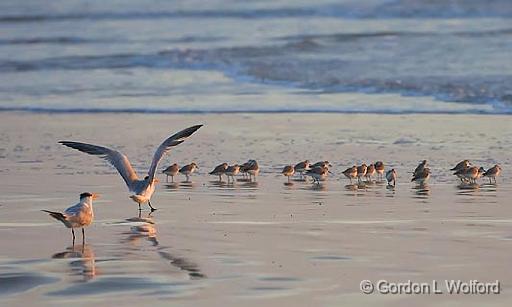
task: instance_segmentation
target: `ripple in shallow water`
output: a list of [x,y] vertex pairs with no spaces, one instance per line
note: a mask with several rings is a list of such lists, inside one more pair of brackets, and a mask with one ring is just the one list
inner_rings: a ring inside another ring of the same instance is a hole
[[9,295],[29,291],[29,290],[42,285],[52,283],[59,281],[59,279],[57,278],[41,275],[41,274],[25,272],[15,272],[11,273],[0,273],[0,295]]

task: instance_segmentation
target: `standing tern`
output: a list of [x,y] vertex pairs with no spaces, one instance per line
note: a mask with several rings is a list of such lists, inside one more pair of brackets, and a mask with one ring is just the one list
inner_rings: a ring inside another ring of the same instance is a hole
[[143,179],[139,179],[128,159],[125,155],[115,150],[100,146],[72,141],[60,141],[61,144],[86,153],[99,156],[112,164],[116,168],[128,187],[129,191],[134,193],[129,197],[138,204],[141,211],[141,204],[147,202],[152,211],[157,210],[151,205],[150,200],[155,190],[155,185],[158,181],[155,177],[155,173],[158,164],[162,158],[171,148],[180,144],[187,138],[199,129],[203,125],[196,125],[185,129],[171,136],[162,142],[155,152],[153,158],[151,165],[148,171],[148,175]]
[[87,192],[80,194],[80,199],[79,203],[68,208],[62,213],[53,211],[45,210],[41,210],[41,211],[49,213],[49,215],[57,220],[61,221],[67,228],[71,228],[72,232],[73,244],[74,246],[75,239],[74,228],[82,228],[82,232],[83,244],[85,244],[85,233],[84,228],[92,224],[94,217],[92,202],[93,200],[98,198],[100,196],[98,194],[94,194]]

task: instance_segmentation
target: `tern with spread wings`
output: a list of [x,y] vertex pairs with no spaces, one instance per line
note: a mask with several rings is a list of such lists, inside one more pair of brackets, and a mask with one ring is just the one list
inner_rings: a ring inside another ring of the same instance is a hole
[[59,143],[68,147],[93,155],[97,155],[111,163],[118,171],[128,187],[129,191],[133,193],[130,197],[132,200],[139,204],[139,211],[142,203],[147,203],[152,211],[156,210],[151,204],[150,200],[155,190],[155,185],[157,181],[155,174],[158,164],[162,158],[171,148],[180,144],[187,138],[199,129],[203,125],[196,125],[185,129],[169,137],[157,148],[147,175],[142,180],[138,178],[136,173],[128,159],[125,155],[115,150],[100,146],[84,143],[69,141],[60,141]]

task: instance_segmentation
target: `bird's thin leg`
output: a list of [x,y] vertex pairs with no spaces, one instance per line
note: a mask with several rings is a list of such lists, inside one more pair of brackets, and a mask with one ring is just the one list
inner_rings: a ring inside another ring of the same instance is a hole
[[166,175],[166,181],[168,184],[168,181],[169,175]]
[[83,227],[82,230],[82,237],[83,239],[82,244],[85,245],[85,232]]
[[73,227],[72,229],[72,243],[73,241],[72,245],[74,246],[75,240],[75,235]]
[[174,176],[171,176],[171,182],[174,183]]
[[186,181],[189,182],[190,180],[189,179],[189,175],[186,175]]
[[151,213],[152,212],[156,210],[158,210],[153,207],[152,206],[150,200],[148,200],[148,204],[151,209]]
[[142,210],[141,207],[140,201],[138,204],[139,206],[139,212]]

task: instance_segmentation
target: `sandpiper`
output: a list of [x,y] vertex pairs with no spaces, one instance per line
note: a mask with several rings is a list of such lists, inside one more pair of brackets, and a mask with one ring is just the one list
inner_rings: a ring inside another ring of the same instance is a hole
[[485,173],[486,172],[484,168],[482,167],[478,168],[477,166],[473,166],[463,169],[462,169],[458,172],[462,172],[461,176],[465,179],[465,181],[472,183],[476,183],[477,179],[481,178]]
[[254,182],[256,181],[256,177],[259,173],[260,169],[258,164],[256,160],[249,160],[247,163],[249,164],[244,168],[245,172],[249,174],[249,180],[252,181],[253,181],[254,178]]
[[85,244],[85,233],[84,228],[92,224],[94,217],[92,202],[93,200],[97,199],[100,195],[87,192],[80,194],[79,203],[68,208],[62,213],[53,211],[45,210],[41,211],[46,212],[52,217],[62,222],[67,228],[71,228],[72,232],[73,246],[75,242],[75,237],[74,228],[82,228],[82,232],[83,244]]
[[231,176],[233,184],[235,180],[234,176],[238,175],[238,174],[240,170],[240,166],[237,164],[231,166],[230,167],[229,165],[225,172],[226,175],[228,179],[228,184],[230,181],[229,179]]
[[459,171],[459,170],[467,168],[471,166],[469,160],[464,160],[460,162],[455,166],[449,170],[455,171]]
[[166,168],[162,171],[166,176],[166,182],[168,182],[168,177],[171,176],[171,182],[174,182],[174,176],[176,176],[177,175],[179,171],[179,167],[177,163],[175,163],[170,166]]
[[247,177],[248,173],[247,174],[247,169],[251,164],[251,160],[248,160],[248,161],[244,163],[241,166],[240,164],[239,170],[241,174],[242,172],[242,177],[245,178]]
[[332,166],[329,161],[319,161],[309,167],[311,168],[320,167],[324,167],[328,169],[332,167]]
[[189,178],[191,174],[195,172],[198,167],[196,163],[194,162],[191,163],[182,167],[178,172],[186,176],[186,182],[190,182]]
[[484,176],[489,178],[489,182],[492,183],[492,181],[490,180],[494,179],[495,184],[496,182],[496,177],[498,177],[499,176],[501,172],[501,168],[500,166],[496,164],[496,165],[486,171],[483,175]]
[[461,164],[463,165],[458,168],[457,167],[457,166],[450,170],[457,169],[453,174],[454,175],[458,177],[461,181],[462,183],[467,182],[468,182],[468,179],[466,175],[467,171],[472,167],[468,164]]
[[377,172],[378,180],[381,181],[382,181],[385,168],[384,163],[382,161],[378,161],[374,163],[375,171]]
[[222,163],[214,168],[209,174],[211,175],[215,175],[219,176],[219,182],[223,181],[222,180],[222,176],[225,172],[228,167],[228,164],[226,163]]
[[371,164],[367,166],[366,174],[365,176],[367,180],[367,182],[371,182],[371,175],[372,177],[375,173],[375,166],[372,164]]
[[388,182],[389,183],[387,184],[391,186],[391,182],[393,182],[392,187],[396,186],[396,182],[397,174],[395,170],[396,169],[390,169],[386,174],[386,178]]
[[366,176],[367,168],[367,166],[364,162],[363,164],[357,167],[357,174],[358,182],[360,183],[362,182],[362,178]]
[[309,170],[310,168],[310,164],[309,160],[305,160],[305,161],[300,162],[295,165],[294,168],[295,173],[301,174],[300,175],[301,179],[302,178],[305,171]]
[[[431,173],[429,168],[424,167],[421,171],[415,172],[415,173],[411,181],[412,182],[416,182],[421,185],[425,184],[427,182],[430,177]],[[424,162],[426,162],[425,160]]]
[[324,181],[326,179],[329,172],[328,168],[324,166],[320,166],[316,167],[306,171],[305,175],[307,176],[311,176],[317,184],[320,184],[320,181]]
[[346,169],[343,173],[349,180],[350,178],[351,185],[352,183],[352,179],[353,179],[357,178],[358,174],[357,169],[357,165],[356,167],[355,165],[351,167]]
[[294,175],[295,171],[293,166],[289,165],[287,165],[283,168],[282,173],[282,174],[288,178],[288,182],[290,182],[290,177]]
[[428,165],[428,164],[427,160],[424,160],[419,163],[414,170],[413,174],[413,178],[416,174],[422,173],[424,168],[425,169]]

